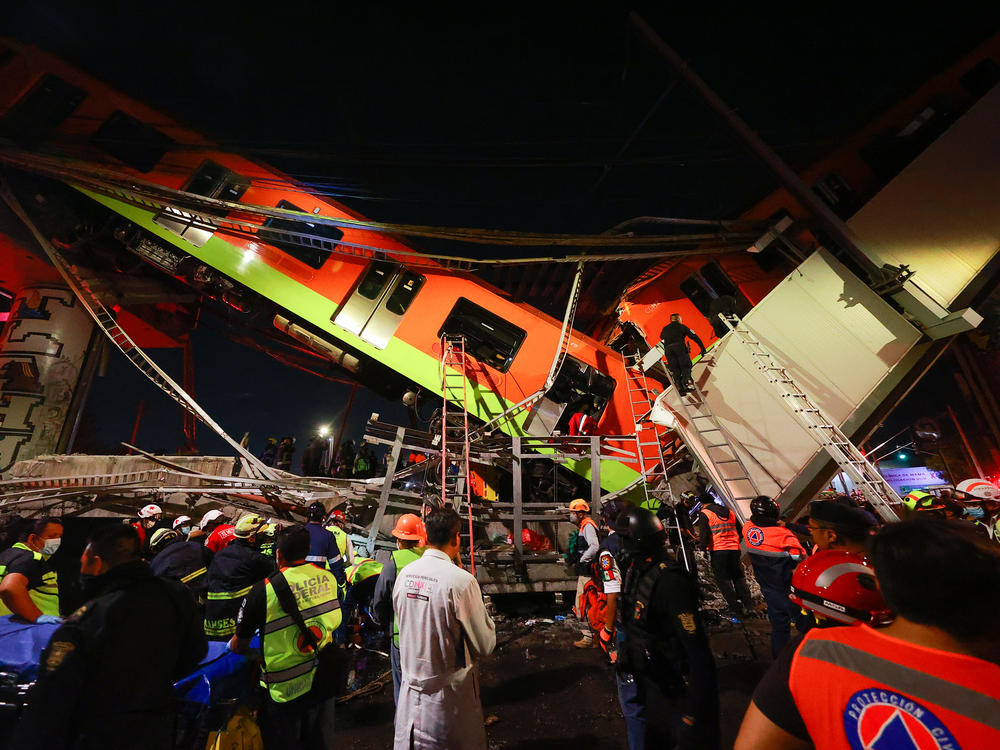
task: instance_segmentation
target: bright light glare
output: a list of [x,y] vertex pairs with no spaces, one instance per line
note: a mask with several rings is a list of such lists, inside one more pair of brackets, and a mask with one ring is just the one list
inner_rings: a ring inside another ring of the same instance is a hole
[[318,428],[318,433],[320,437],[325,437],[329,435],[330,429],[328,425],[323,425]]

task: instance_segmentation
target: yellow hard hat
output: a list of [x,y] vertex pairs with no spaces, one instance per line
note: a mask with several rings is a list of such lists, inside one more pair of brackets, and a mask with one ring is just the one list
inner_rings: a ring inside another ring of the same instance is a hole
[[234,535],[239,538],[247,538],[260,531],[265,526],[266,522],[264,518],[257,514],[251,513],[243,516],[236,522],[234,530]]
[[574,499],[569,504],[569,511],[574,512],[590,512],[590,508],[589,503],[582,499]]

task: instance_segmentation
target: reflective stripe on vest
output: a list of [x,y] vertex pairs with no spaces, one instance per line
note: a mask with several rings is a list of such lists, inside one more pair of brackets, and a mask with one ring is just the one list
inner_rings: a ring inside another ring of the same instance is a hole
[[798,560],[805,557],[806,553],[798,539],[793,532],[782,526],[760,526],[748,521],[743,527],[743,539],[750,554],[766,557],[787,558]]
[[727,519],[720,518],[714,511],[704,508],[700,511],[708,518],[711,537],[709,548],[714,551],[729,550],[737,550],[741,547],[734,514],[731,510]]
[[[43,566],[42,581],[38,587],[28,589],[28,596],[43,615],[59,615],[58,576],[55,570],[48,570]],[[23,550],[31,554],[34,560],[40,564],[44,563],[46,559],[42,554],[33,550],[23,543],[19,542],[12,545],[11,549]],[[9,615],[13,613],[0,601],[0,615]],[[6,574],[6,565],[2,564],[0,568],[0,581]]]
[[180,582],[184,583],[188,583],[202,575],[206,574],[207,570],[206,566],[196,570],[181,578]]
[[[396,570],[397,578],[402,569],[422,556],[425,548],[420,547],[414,548],[393,550],[391,556],[396,566]],[[397,622],[393,615],[392,626],[393,643],[398,647],[399,645],[399,632]]]
[[788,682],[794,700],[817,750],[840,748],[896,747],[973,748],[1000,747],[1000,666],[968,656],[918,646],[883,635],[865,626],[811,630],[794,656]]
[[[266,602],[266,615],[262,636],[262,654],[264,662],[260,684],[266,687],[272,700],[278,703],[285,703],[303,695],[311,689],[317,663],[316,656],[293,620],[282,608],[269,578],[265,584]],[[314,633],[321,649],[332,642],[332,635],[342,622],[337,582],[332,573],[308,564],[283,569],[283,574],[292,592],[307,627]]]
[[207,592],[207,600],[230,600],[245,597],[251,590],[253,586],[248,586],[237,591]]

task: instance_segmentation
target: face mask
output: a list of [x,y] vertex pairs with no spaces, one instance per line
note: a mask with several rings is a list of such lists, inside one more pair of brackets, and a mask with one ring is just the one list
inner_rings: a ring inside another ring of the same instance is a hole
[[46,540],[41,553],[46,556],[52,556],[59,549],[61,542],[61,538],[51,538]]
[[985,512],[982,507],[976,506],[970,506],[965,509],[965,516],[975,519],[981,519],[985,516]]
[[178,530],[182,535],[186,536],[191,532],[192,528],[191,526],[183,526],[178,529]]

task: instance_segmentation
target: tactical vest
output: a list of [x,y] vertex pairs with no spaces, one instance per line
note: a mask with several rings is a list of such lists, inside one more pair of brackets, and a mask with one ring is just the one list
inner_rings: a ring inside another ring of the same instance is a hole
[[235,632],[237,615],[242,601],[252,588],[254,581],[248,581],[243,568],[245,556],[258,553],[247,548],[244,552],[238,542],[234,542],[233,553],[228,547],[214,558],[206,576],[205,585],[207,590],[204,625],[205,635],[212,640],[228,640]]
[[[286,703],[305,694],[311,689],[318,662],[317,656],[292,618],[281,607],[270,579],[265,584],[266,602],[266,616],[262,634],[262,654],[264,663],[261,676],[261,684],[276,703]],[[306,625],[314,634],[321,649],[331,643],[333,632],[340,626],[342,618],[336,578],[331,573],[308,563],[284,569],[283,573]]]
[[[396,571],[397,577],[404,567],[421,558],[424,548],[418,547],[416,548],[392,550],[391,556],[396,566]],[[395,616],[393,616],[392,627],[393,643],[398,649],[399,645],[399,631],[397,622]]]
[[701,510],[708,520],[711,537],[708,548],[713,551],[740,550],[740,540],[735,521],[735,514],[731,510],[729,516],[724,519],[719,516],[713,511],[706,507]]
[[590,575],[590,567],[593,561],[586,563],[581,562],[582,555],[586,552],[589,547],[588,542],[583,532],[585,527],[589,525],[594,527],[595,533],[599,530],[596,523],[591,517],[585,517],[579,527],[578,533],[574,540],[572,558],[578,575]]
[[[44,615],[59,615],[59,604],[58,577],[56,572],[47,568],[44,564],[46,558],[40,553],[33,550],[25,544],[18,542],[3,554],[3,560],[0,564],[0,581],[6,574],[8,564],[15,555],[12,551],[17,550],[24,551],[31,555],[35,561],[42,565],[42,584],[36,588],[28,588],[28,594],[32,601]],[[0,601],[0,615],[9,615],[13,613]]]
[[789,673],[789,688],[816,750],[848,748],[1000,748],[1000,666],[976,658],[911,644],[878,632],[866,625],[810,630],[796,650]]
[[650,603],[656,586],[661,576],[669,571],[670,562],[633,564],[629,569],[619,601],[621,621],[625,631],[625,639],[619,651],[618,671],[634,675],[648,673],[669,690],[679,688],[682,684],[682,675],[685,671],[681,649],[669,633],[656,633],[650,627]]

